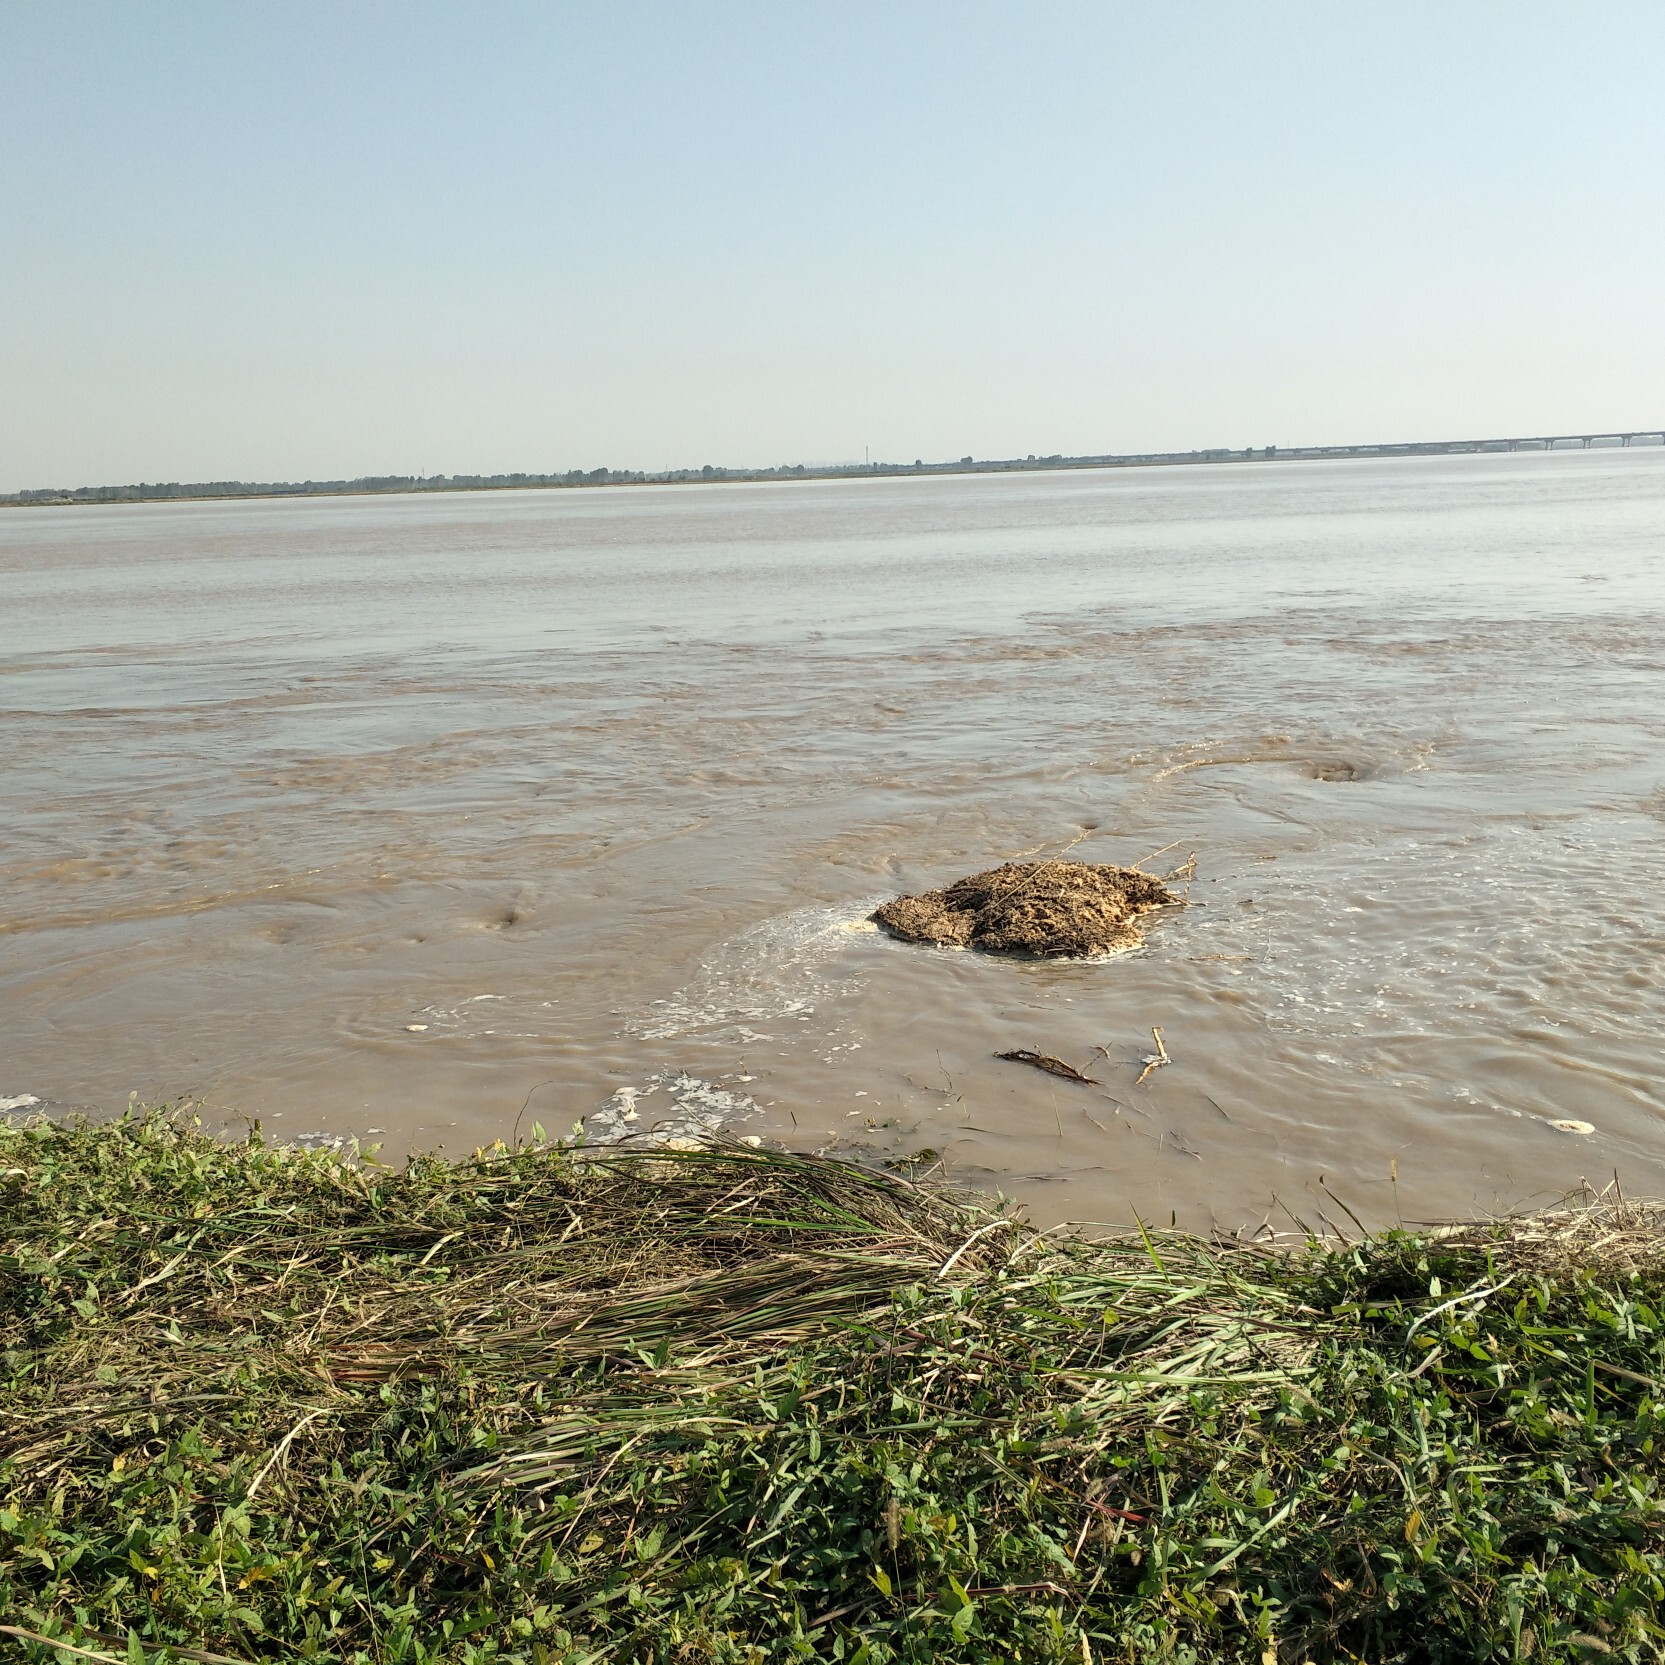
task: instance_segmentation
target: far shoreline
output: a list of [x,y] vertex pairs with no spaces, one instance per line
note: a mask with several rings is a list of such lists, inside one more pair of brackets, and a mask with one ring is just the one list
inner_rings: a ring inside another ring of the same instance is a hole
[[914,463],[870,462],[760,468],[707,466],[658,471],[594,469],[545,474],[366,476],[350,480],[257,483],[167,483],[68,488],[33,488],[0,496],[0,508],[40,508],[159,502],[204,502],[584,489],[627,486],[745,484],[1204,466],[1238,463],[1381,460],[1438,456],[1539,454],[1552,452],[1665,448],[1665,427],[1501,438],[1280,447],[1210,448],[1190,451],[1017,458]]

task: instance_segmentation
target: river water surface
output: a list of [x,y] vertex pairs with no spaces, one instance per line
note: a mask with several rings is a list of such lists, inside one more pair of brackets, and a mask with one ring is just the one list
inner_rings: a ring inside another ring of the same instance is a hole
[[[706,1129],[899,1159],[937,1152],[952,1176],[1022,1196],[1037,1217],[1247,1225],[1351,1208],[1372,1223],[1545,1201],[1586,1179],[1665,1193],[1661,1035],[1665,918],[1665,450],[936,478],[17,510],[0,517],[0,1102],[58,1109],[197,1097],[217,1121],[256,1116],[272,1134],[463,1150],[498,1137]],[[1073,840],[1072,856],[1169,868],[1196,854],[1190,908],[1157,924],[1144,951],[1092,963],[1020,963],[896,944],[860,923],[879,899]],[[1097,1079],[1087,1088],[992,1057],[1019,1046],[1062,1056]],[[1173,1061],[1137,1084],[1158,1025]]]

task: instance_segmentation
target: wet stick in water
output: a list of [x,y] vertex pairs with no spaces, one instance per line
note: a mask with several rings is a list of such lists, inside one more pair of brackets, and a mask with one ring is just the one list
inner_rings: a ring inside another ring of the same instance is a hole
[[1153,1026],[1151,1031],[1157,1050],[1155,1054],[1149,1055],[1144,1059],[1144,1067],[1135,1085],[1143,1085],[1146,1080],[1155,1070],[1172,1062],[1165,1048],[1161,1028]]
[[994,1054],[998,1059],[1026,1064],[1037,1069],[1078,1082],[1091,1085],[1099,1084],[1094,1078],[1090,1078],[1059,1058],[1027,1049],[1015,1049]]

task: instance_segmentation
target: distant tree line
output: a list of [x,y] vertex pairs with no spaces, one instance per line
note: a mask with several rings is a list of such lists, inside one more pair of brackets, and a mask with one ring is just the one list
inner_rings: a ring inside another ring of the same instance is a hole
[[[469,490],[587,487],[649,483],[756,482],[773,480],[1006,471],[1108,465],[1128,459],[1107,456],[1071,457],[1058,455],[978,462],[969,456],[942,462],[898,463],[879,461],[821,464],[785,464],[774,467],[731,467],[712,465],[652,472],[606,468],[548,473],[397,475],[286,482],[215,481],[201,482],[143,482],[127,485],[38,488],[0,496],[0,504],[87,503],[256,497],[290,497],[359,494],[399,494]],[[1205,460],[1228,453],[1186,453],[1183,460]]]
[[517,472],[493,475],[369,476],[346,479],[279,482],[220,481],[198,482],[141,482],[136,484],[24,490],[3,500],[12,502],[73,501],[104,502],[250,496],[295,496],[374,493],[394,493],[545,486],[576,486],[641,482],[649,477],[639,471],[616,471],[603,467],[588,471],[576,470],[555,474]]
[[800,478],[846,472],[864,472],[882,465],[836,465],[828,469],[799,464],[767,468],[734,469],[712,465],[655,472],[601,468],[550,473],[514,472],[497,474],[403,475],[366,476],[349,479],[257,482],[232,480],[189,482],[143,482],[121,485],[36,488],[0,496],[0,502],[13,504],[177,500],[252,496],[271,497],[557,487],[583,487],[647,483]]

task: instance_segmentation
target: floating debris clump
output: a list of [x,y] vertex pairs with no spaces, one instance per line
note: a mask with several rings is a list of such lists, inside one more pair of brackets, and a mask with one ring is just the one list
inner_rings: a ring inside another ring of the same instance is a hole
[[1144,939],[1136,921],[1141,915],[1179,903],[1162,880],[1139,869],[1063,860],[1007,864],[961,879],[944,889],[896,899],[877,908],[871,919],[891,934],[905,940],[943,946],[965,946],[990,952],[1042,957],[1080,956],[1140,946]]

